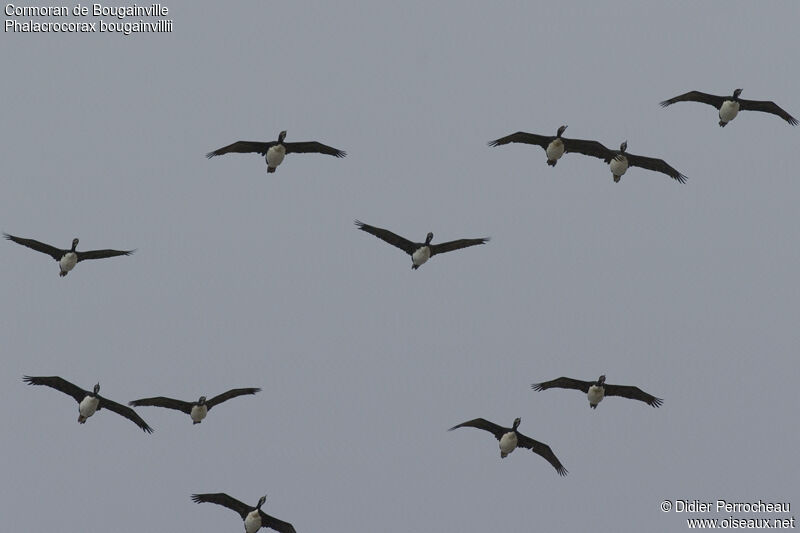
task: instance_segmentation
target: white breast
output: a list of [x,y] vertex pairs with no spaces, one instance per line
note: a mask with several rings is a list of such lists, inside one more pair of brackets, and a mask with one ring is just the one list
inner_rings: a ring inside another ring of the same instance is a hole
[[100,400],[96,397],[87,396],[79,403],[79,413],[84,420],[89,417],[93,415],[96,411]]
[[499,441],[499,445],[501,453],[506,455],[510,453],[517,447],[518,441],[516,433],[512,431],[504,434]]
[[615,178],[615,181],[618,181],[618,178],[622,176],[627,171],[628,167],[628,161],[626,157],[622,156],[613,158],[610,162],[610,169]]
[[207,405],[203,404],[204,405],[194,405],[191,410],[190,416],[193,422],[199,422],[203,420],[207,415],[208,410]]
[[59,266],[62,272],[68,272],[74,268],[77,262],[77,254],[73,252],[68,252],[61,258],[59,262]]
[[719,116],[720,120],[727,123],[734,119],[737,115],[739,111],[740,107],[740,103],[735,101],[725,100],[719,110]]
[[281,145],[276,145],[270,147],[267,151],[266,160],[269,166],[274,168],[280,165],[284,158],[286,153],[285,146]]
[[261,517],[258,510],[252,510],[246,517],[244,521],[244,525],[246,533],[255,533],[261,526]]
[[548,160],[552,161],[556,161],[562,156],[565,150],[564,143],[560,138],[556,138],[548,145],[546,149],[546,153]]
[[423,246],[413,252],[412,257],[412,263],[417,266],[424,264],[430,257],[430,250],[429,246]]
[[587,395],[590,405],[597,405],[604,397],[604,388],[595,385],[591,385],[589,389]]

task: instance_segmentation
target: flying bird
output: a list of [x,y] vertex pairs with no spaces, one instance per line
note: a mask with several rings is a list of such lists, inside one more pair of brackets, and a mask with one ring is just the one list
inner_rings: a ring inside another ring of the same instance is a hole
[[206,417],[209,410],[214,406],[233,398],[244,395],[252,395],[262,390],[259,388],[242,388],[238,389],[233,389],[207,400],[205,396],[201,396],[197,402],[187,402],[161,396],[136,400],[129,402],[130,406],[155,406],[178,410],[190,415],[194,424],[199,424]]
[[566,130],[567,126],[563,125],[557,129],[556,136],[546,136],[524,132],[520,131],[498,139],[489,142],[488,145],[493,147],[513,143],[521,143],[541,146],[545,150],[547,158],[547,164],[554,167],[557,163],[564,153],[574,152],[586,155],[593,155],[608,149],[597,141],[576,139],[570,139],[562,137],[563,132]]
[[240,515],[244,522],[245,533],[254,533],[259,529],[263,527],[272,529],[282,533],[296,533],[295,528],[289,523],[270,516],[261,510],[261,506],[266,502],[266,495],[260,498],[256,507],[249,506],[240,501],[235,499],[224,493],[211,493],[207,494],[192,494],[191,499],[196,503],[214,503],[232,509]]
[[416,270],[429,259],[435,255],[489,242],[490,237],[471,239],[462,239],[436,244],[431,244],[433,233],[429,232],[424,243],[414,243],[388,230],[375,227],[364,223],[358,220],[354,220],[356,225],[359,229],[371,234],[411,255],[412,261],[412,269]]
[[620,150],[611,150],[607,148],[587,150],[586,154],[603,159],[609,166],[612,173],[614,182],[619,182],[622,177],[631,165],[662,173],[671,177],[680,183],[686,183],[687,177],[661,159],[635,155],[627,152],[627,140],[620,145]]
[[205,154],[207,158],[230,153],[258,153],[265,157],[268,173],[273,173],[282,162],[286,154],[295,153],[319,153],[342,158],[346,156],[346,152],[315,141],[293,142],[284,142],[287,131],[280,131],[277,141],[262,142],[254,141],[239,141]]
[[79,242],[78,238],[73,239],[71,249],[60,249],[50,245],[31,239],[20,238],[9,234],[3,233],[5,238],[16,243],[46,254],[52,257],[59,262],[60,272],[61,277],[66,276],[75,266],[80,261],[91,259],[98,259],[132,254],[136,250],[130,250],[124,251],[107,249],[86,251],[76,251],[76,247]]
[[566,377],[562,377],[546,382],[532,384],[531,387],[538,392],[552,388],[575,389],[586,393],[591,408],[595,409],[605,396],[618,396],[638,400],[644,402],[653,407],[661,407],[663,400],[647,393],[634,386],[610,385],[605,383],[606,375],[601,375],[595,382],[578,380]]
[[787,112],[772,101],[762,101],[739,99],[742,89],[735,89],[731,97],[713,95],[697,91],[691,91],[664,101],[660,102],[661,107],[666,107],[677,102],[690,101],[704,103],[719,109],[719,126],[723,127],[735,118],[741,110],[758,111],[774,114],[785,120],[791,125],[796,126],[799,122]]
[[565,476],[568,472],[555,455],[549,446],[524,435],[518,432],[517,429],[521,421],[520,417],[514,420],[512,428],[505,428],[481,418],[476,419],[464,422],[449,429],[449,431],[462,427],[472,427],[484,430],[492,433],[499,442],[500,452],[501,458],[504,458],[518,447],[528,448],[545,459],[554,467],[560,476]]
[[31,385],[43,385],[53,388],[73,397],[79,403],[79,412],[78,423],[82,424],[98,410],[105,408],[122,416],[133,422],[147,433],[152,433],[153,429],[131,408],[112,401],[99,395],[100,385],[96,383],[92,391],[86,391],[60,377],[54,376],[45,377],[23,376],[23,381]]

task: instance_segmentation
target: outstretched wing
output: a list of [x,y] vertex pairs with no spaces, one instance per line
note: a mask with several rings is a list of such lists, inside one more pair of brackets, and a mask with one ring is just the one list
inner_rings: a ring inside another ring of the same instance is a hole
[[605,385],[605,396],[618,396],[642,401],[653,407],[661,407],[663,400],[643,391],[637,387],[633,386],[609,385]]
[[535,453],[546,459],[556,470],[560,476],[566,476],[568,472],[555,455],[549,446],[517,432],[518,438],[518,447],[530,449]]
[[582,392],[587,393],[593,382],[589,381],[583,381],[566,377],[561,377],[550,381],[539,383],[535,383],[530,386],[537,391],[541,391],[553,388],[573,389],[582,391]]
[[99,400],[98,409],[104,408],[116,413],[128,419],[133,422],[144,431],[151,434],[154,430],[130,407],[128,407],[98,395],[97,397]]
[[451,427],[448,431],[463,427],[473,427],[487,431],[493,434],[497,440],[500,440],[503,435],[511,430],[508,428],[504,428],[482,418],[478,418],[464,422],[455,426]]
[[712,106],[718,109],[720,108],[727,97],[713,95],[697,91],[691,91],[664,101],[660,102],[659,106],[666,107],[677,102],[690,101],[704,103]]
[[666,174],[681,183],[686,183],[688,178],[684,175],[668,164],[664,160],[654,158],[635,155],[626,153],[625,155],[628,159],[629,165],[639,167]]
[[463,239],[430,245],[431,256],[438,254],[456,250],[476,245],[484,244],[490,240],[490,236],[485,238],[469,239]]
[[364,223],[358,220],[354,220],[357,227],[362,230],[375,236],[392,245],[401,249],[410,255],[414,252],[416,245],[410,241],[388,230],[372,226]]
[[521,143],[541,146],[542,148],[546,149],[549,144],[556,136],[545,136],[520,131],[489,142],[487,144],[492,147],[499,146],[511,143]]
[[279,532],[284,533],[296,533],[296,531],[292,524],[278,519],[267,514],[263,511],[259,510],[262,522],[262,527],[271,528]]
[[206,405],[209,410],[214,406],[218,404],[238,396],[247,395],[251,395],[261,391],[261,388],[240,388],[238,389],[233,389],[212,398],[206,401]]
[[192,403],[161,396],[159,397],[144,398],[129,402],[129,405],[134,406],[157,406],[181,411],[187,414],[191,414],[193,404]]
[[778,116],[785,120],[790,124],[794,126],[798,125],[798,120],[793,117],[787,112],[771,101],[761,101],[747,100],[739,99],[740,106],[740,110],[744,110],[759,111],[773,114]]
[[193,494],[190,498],[196,503],[214,503],[228,508],[238,513],[243,520],[254,507],[249,506],[238,500],[224,493],[207,493],[205,494]]
[[123,255],[127,256],[133,254],[135,250],[122,251],[118,250],[104,249],[102,250],[96,250],[76,252],[78,262],[90,259],[98,259],[119,256]]
[[566,152],[578,153],[603,159],[605,159],[612,151],[597,141],[592,140],[574,139],[562,138]]
[[56,260],[60,260],[67,251],[55,247],[32,239],[28,239],[17,237],[3,232],[5,238],[16,243],[46,254],[52,257]]
[[28,376],[23,376],[23,381],[31,385],[44,385],[53,388],[71,396],[79,403],[89,394],[89,392],[57,376],[38,377]]
[[264,142],[250,141],[239,141],[213,151],[206,154],[207,159],[217,156],[229,153],[258,153],[265,156],[269,147],[276,145],[277,141]]
[[315,141],[307,141],[305,142],[285,142],[283,143],[286,149],[286,153],[319,153],[334,156],[338,158],[342,158],[346,156],[346,152],[323,144]]

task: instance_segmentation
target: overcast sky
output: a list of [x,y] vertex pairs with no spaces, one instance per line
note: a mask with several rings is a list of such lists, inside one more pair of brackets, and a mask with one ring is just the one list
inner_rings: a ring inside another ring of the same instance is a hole
[[[2,34],[2,182],[0,230],[64,247],[79,236],[79,249],[138,249],[133,256],[81,263],[64,279],[51,258],[7,241],[0,242],[2,377],[0,392],[0,525],[4,531],[125,532],[240,532],[241,518],[220,506],[191,503],[192,492],[225,492],[251,505],[267,493],[266,512],[294,524],[298,532],[684,531],[687,514],[660,512],[663,499],[798,501],[798,355],[798,151],[800,131],[773,115],[745,111],[723,130],[712,106],[684,102],[663,110],[657,102],[690,90],[774,101],[799,118],[798,2],[478,3],[411,1],[401,2],[166,2],[174,31],[164,34]],[[147,406],[136,411],[156,430],[151,436],[106,409],[78,426],[77,404],[62,392],[23,384],[22,375],[57,375],[120,402],[159,394],[190,401],[237,387],[262,387],[264,392],[217,406],[200,426],[179,412]],[[489,148],[485,142],[519,130],[550,135],[564,123],[568,135],[663,159],[689,177],[688,184],[636,167],[615,184],[602,160],[568,153],[551,169],[540,147],[517,145]],[[316,140],[349,152],[347,158],[290,154],[274,175],[256,153],[205,159],[204,153],[238,140],[273,140],[285,128],[288,140]],[[529,384],[562,376],[591,380],[605,372],[609,383],[636,385],[665,400],[661,408],[609,397],[594,411],[579,391],[532,391]],[[492,236],[489,244],[435,257],[415,272],[406,254],[355,228],[355,218],[419,241]],[[524,449],[501,460],[496,440],[478,429],[446,429],[476,416],[507,426],[521,416],[521,432],[550,445],[570,474],[562,479],[546,461]],[[687,516],[728,518],[714,512]]]

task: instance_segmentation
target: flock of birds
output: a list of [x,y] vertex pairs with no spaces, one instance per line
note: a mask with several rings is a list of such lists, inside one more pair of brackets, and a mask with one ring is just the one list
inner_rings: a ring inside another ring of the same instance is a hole
[[[58,376],[24,376],[23,381],[31,385],[44,385],[69,395],[78,403],[78,422],[82,424],[102,408],[127,418],[148,434],[154,431],[131,407],[154,406],[177,410],[189,415],[194,424],[200,424],[214,406],[236,397],[257,394],[261,388],[245,388],[233,389],[208,399],[202,395],[195,403],[162,396],[133,400],[126,406],[101,396],[98,382],[90,392]],[[627,153],[627,141],[623,142],[618,150],[612,150],[593,140],[569,139],[562,136],[568,126],[560,126],[555,136],[538,135],[521,131],[489,142],[490,147],[513,143],[540,145],[546,152],[547,164],[554,167],[564,153],[574,152],[599,158],[609,165],[615,182],[619,182],[629,167],[634,166],[666,174],[680,183],[685,183],[687,177],[662,160]],[[285,142],[286,131],[281,131],[277,141],[263,142],[239,141],[205,154],[209,158],[229,153],[258,153],[265,157],[268,173],[274,173],[288,153],[319,153],[341,158],[347,153],[315,141]],[[724,128],[741,110],[759,111],[777,115],[792,125],[798,125],[797,120],[773,102],[739,99],[742,89],[736,89],[731,97],[711,95],[697,91],[691,91],[659,103],[664,107],[678,102],[691,101],[712,105],[719,110],[719,125]],[[663,400],[643,391],[639,387],[606,384],[604,374],[594,381],[585,381],[564,377],[531,385],[536,392],[556,388],[579,390],[585,394],[593,410],[607,396],[616,396],[641,401],[652,407],[661,407]],[[432,245],[433,233],[428,233],[423,243],[413,242],[387,230],[355,220],[358,228],[402,250],[411,256],[413,270],[417,269],[434,255],[487,243],[490,237],[460,239]],[[516,418],[510,428],[501,426],[482,418],[476,418],[449,428],[471,427],[490,432],[498,442],[502,459],[519,447],[529,449],[549,462],[562,477],[568,472],[549,446],[519,432],[520,418]],[[295,533],[295,528],[291,524],[273,517],[261,510],[267,496],[261,496],[256,506],[250,506],[224,493],[192,494],[191,499],[197,503],[214,503],[235,511],[243,520],[246,533],[254,533],[263,526],[284,533]],[[61,277],[66,276],[80,261],[131,255],[135,250],[106,249],[77,252],[78,239],[74,238],[70,249],[62,249],[41,242],[4,233],[5,238],[49,256],[58,261]]]

